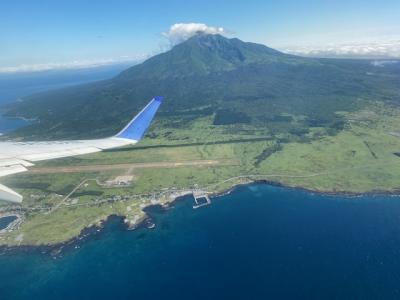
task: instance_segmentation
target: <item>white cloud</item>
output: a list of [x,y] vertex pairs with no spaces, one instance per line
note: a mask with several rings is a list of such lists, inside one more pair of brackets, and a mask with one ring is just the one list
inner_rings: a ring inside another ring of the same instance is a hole
[[395,40],[391,41],[373,42],[368,43],[340,44],[335,45],[315,46],[312,45],[297,47],[296,46],[283,48],[282,51],[293,54],[299,55],[321,57],[338,57],[371,58],[400,58],[400,40]]
[[34,64],[23,64],[15,66],[8,66],[0,67],[0,73],[11,73],[34,72],[56,70],[80,69],[93,68],[121,63],[138,62],[144,60],[148,55],[138,55],[136,56],[122,56],[118,58],[101,59],[89,60],[78,60],[67,62],[61,62]]
[[225,32],[224,28],[220,27],[214,27],[201,23],[178,23],[171,26],[168,32],[163,32],[162,35],[167,38],[172,45],[175,45],[186,40],[191,37],[195,35],[196,33],[201,32],[209,34],[224,34]]
[[398,63],[400,62],[396,60],[377,60],[370,63],[373,64],[371,65],[378,67],[383,67],[387,65],[399,64]]

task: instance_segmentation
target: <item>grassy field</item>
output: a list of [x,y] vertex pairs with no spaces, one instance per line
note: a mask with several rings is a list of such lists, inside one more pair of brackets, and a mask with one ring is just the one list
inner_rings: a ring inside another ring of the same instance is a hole
[[[163,126],[162,120],[154,125],[148,137],[138,146],[73,158],[63,159],[40,163],[32,169],[37,170],[51,167],[126,164],[133,164],[124,169],[89,172],[38,174],[32,172],[4,178],[3,183],[23,194],[25,198],[23,205],[26,220],[19,229],[0,236],[0,244],[15,245],[20,244],[37,245],[58,243],[75,237],[87,226],[97,224],[111,214],[125,216],[133,222],[144,218],[142,208],[158,200],[165,204],[177,190],[190,190],[198,188],[211,192],[223,191],[238,183],[264,179],[292,186],[301,187],[316,191],[358,193],[382,191],[395,192],[400,190],[400,157],[394,154],[400,152],[400,138],[389,133],[400,132],[400,110],[374,103],[370,108],[353,113],[337,113],[346,119],[345,128],[336,134],[329,134],[329,128],[312,127],[300,137],[272,135],[268,129],[252,128],[245,125],[213,126],[211,118],[200,118],[189,124],[187,128],[174,130]],[[204,161],[213,160],[218,163],[208,165],[161,167],[157,166],[146,168],[135,165],[139,163]],[[99,184],[121,175],[133,176],[133,184],[127,187],[107,188]],[[62,205],[51,213],[47,211],[64,201],[70,206]],[[66,196],[84,181],[83,185],[65,200]],[[301,116],[295,116],[291,123]]]

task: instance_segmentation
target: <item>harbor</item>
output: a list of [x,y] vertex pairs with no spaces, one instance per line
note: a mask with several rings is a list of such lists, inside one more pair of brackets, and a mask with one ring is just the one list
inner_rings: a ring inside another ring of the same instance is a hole
[[193,207],[193,209],[195,209],[206,206],[211,204],[211,201],[207,193],[203,191],[199,190],[195,190],[192,194],[194,198],[195,204]]
[[0,214],[0,234],[8,232],[17,228],[22,224],[23,220],[23,218],[21,214],[17,213],[2,213],[4,214]]

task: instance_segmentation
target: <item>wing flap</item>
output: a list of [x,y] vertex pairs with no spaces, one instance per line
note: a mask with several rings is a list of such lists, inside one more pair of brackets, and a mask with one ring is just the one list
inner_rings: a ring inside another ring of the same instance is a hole
[[25,167],[22,165],[12,165],[10,166],[4,166],[0,167],[0,177],[1,177],[18,173],[25,172],[27,171],[26,167]]
[[10,166],[15,165],[21,165],[26,167],[30,167],[35,165],[27,161],[19,159],[0,159],[0,167]]
[[47,152],[28,154],[20,156],[22,159],[30,161],[39,161],[52,159],[61,158],[80,155],[94,153],[99,152],[102,150],[101,149],[94,147],[85,147],[83,148],[70,149],[64,150],[60,150],[51,152]]

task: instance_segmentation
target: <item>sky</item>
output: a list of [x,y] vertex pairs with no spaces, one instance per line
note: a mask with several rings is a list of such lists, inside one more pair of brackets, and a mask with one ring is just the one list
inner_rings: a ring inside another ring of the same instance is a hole
[[378,54],[387,57],[400,57],[400,0],[283,0],[277,1],[265,0],[229,1],[219,0],[185,1],[179,0],[157,1],[129,0],[91,0],[43,0],[27,1],[0,1],[0,72],[34,71],[43,69],[74,68],[140,60],[165,50],[172,44],[191,35],[190,27],[211,30],[210,33],[220,33],[228,37],[237,37],[243,40],[261,43],[280,50],[305,55],[353,55],[361,57]]

